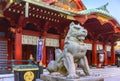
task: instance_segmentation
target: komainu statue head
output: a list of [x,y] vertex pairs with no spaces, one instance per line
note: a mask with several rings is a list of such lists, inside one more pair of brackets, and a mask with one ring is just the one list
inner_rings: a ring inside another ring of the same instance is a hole
[[79,25],[81,24],[77,24],[77,25],[73,22],[70,23],[70,28],[67,34],[66,38],[69,39],[69,37],[73,37],[79,40],[79,41],[83,41],[87,35],[87,30],[81,26]]

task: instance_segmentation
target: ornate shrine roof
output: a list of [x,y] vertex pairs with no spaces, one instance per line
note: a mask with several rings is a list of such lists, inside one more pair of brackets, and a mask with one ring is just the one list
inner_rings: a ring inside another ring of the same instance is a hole
[[24,0],[22,1],[28,2],[35,5],[46,8],[52,10],[63,13],[63,14],[67,14],[71,15],[72,14],[68,11],[70,10],[66,10],[63,8],[52,5],[49,5],[44,2],[39,2],[32,0]]
[[79,15],[83,15],[96,14],[100,14],[105,16],[109,19],[107,20],[114,19],[115,20],[119,28],[120,26],[120,25],[116,18],[110,14],[108,10],[107,11],[106,7],[108,4],[108,3],[98,8],[91,9],[83,10],[76,13]]

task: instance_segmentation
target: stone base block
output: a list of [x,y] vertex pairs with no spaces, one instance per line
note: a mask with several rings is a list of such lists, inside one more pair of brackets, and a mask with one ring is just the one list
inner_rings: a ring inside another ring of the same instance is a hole
[[68,79],[64,76],[55,76],[43,74],[42,73],[41,78],[42,80],[47,81],[104,81],[104,78],[103,78],[99,76],[81,76],[80,78],[76,79]]

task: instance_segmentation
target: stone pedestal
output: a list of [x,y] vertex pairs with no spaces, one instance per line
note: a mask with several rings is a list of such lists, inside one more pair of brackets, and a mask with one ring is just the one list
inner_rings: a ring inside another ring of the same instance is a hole
[[42,80],[47,81],[104,81],[104,78],[103,78],[99,76],[81,76],[80,78],[76,79],[68,79],[64,76],[55,76],[44,74],[42,74],[41,77]]

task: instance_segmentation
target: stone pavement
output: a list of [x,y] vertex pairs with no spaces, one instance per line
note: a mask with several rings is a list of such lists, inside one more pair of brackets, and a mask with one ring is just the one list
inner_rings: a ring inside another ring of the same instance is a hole
[[106,68],[98,69],[94,69],[90,70],[93,71],[96,75],[96,73],[100,74],[100,76],[104,77],[104,81],[120,81],[120,67],[104,67]]
[[[88,78],[92,77],[99,76],[104,78],[104,81],[120,81],[120,68],[119,67],[115,67],[111,66],[110,67],[98,68],[91,68],[90,70],[92,74],[93,75]],[[84,74],[82,70],[77,70],[81,73],[79,74]],[[48,74],[49,73],[45,70],[44,69],[44,74]],[[42,80],[35,80],[38,81],[44,81]]]
[[118,67],[104,67],[106,68],[101,68],[91,69],[91,73],[92,72],[96,74],[98,74],[103,77],[107,78],[107,77],[120,76],[120,68]]

